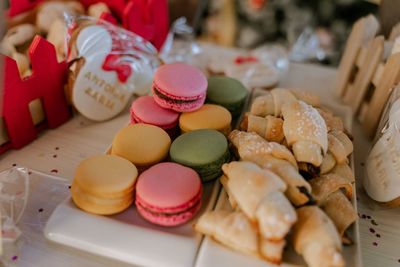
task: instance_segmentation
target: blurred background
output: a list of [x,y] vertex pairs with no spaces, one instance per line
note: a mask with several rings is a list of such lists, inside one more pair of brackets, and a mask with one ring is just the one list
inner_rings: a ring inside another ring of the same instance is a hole
[[[362,16],[372,13],[380,20],[381,34],[388,35],[390,30],[400,19],[400,0],[267,0],[169,0],[170,19],[171,23],[182,16],[187,18],[188,24],[193,27],[196,38],[202,41],[214,43],[218,45],[248,49],[252,49],[267,43],[277,43],[285,47],[289,52],[289,57],[292,61],[315,62],[332,66],[338,65],[345,43],[353,23]],[[1,0],[2,4],[7,8],[10,0]],[[5,19],[5,15],[0,17],[1,21]],[[1,25],[5,25],[4,20]]]
[[382,26],[381,33],[387,36],[393,25],[400,21],[400,0],[366,1],[362,0],[228,0],[170,0],[171,21],[181,16],[187,17],[188,21],[194,28],[199,39],[223,45],[251,49],[266,43],[279,43],[291,50],[291,60],[317,62],[328,65],[337,66],[352,24],[361,17],[371,13],[378,17]]

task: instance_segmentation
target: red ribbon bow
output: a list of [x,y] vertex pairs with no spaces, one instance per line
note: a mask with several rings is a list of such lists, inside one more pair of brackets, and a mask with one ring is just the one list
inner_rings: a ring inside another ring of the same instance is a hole
[[125,83],[128,79],[131,74],[132,74],[132,70],[130,65],[122,60],[121,59],[122,56],[117,54],[109,54],[105,59],[103,64],[102,66],[103,70],[108,71],[116,71],[117,73],[118,78],[120,82]]

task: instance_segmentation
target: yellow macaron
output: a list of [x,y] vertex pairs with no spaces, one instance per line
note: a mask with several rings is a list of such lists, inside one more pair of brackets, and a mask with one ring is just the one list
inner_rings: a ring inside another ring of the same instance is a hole
[[81,209],[91,213],[105,215],[115,214],[124,210],[130,206],[133,202],[133,192],[136,179],[138,175],[137,168],[129,161],[120,157],[112,155],[97,155],[84,160],[78,165],[71,188],[71,195],[74,202]]
[[231,126],[232,117],[229,111],[225,108],[219,105],[211,104],[205,104],[199,109],[195,111],[181,114],[179,121],[180,128],[183,133],[201,129],[213,129],[221,132],[226,135],[230,132]]
[[167,132],[159,127],[147,124],[139,123],[124,127],[115,135],[112,145],[111,154],[122,157],[130,161],[139,168],[148,167],[157,163],[160,162],[167,157],[171,143],[171,140]]

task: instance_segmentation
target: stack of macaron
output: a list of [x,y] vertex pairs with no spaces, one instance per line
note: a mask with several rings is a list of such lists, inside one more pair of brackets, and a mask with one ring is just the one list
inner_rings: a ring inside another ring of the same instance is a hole
[[[183,63],[174,63],[161,66],[155,73],[152,91],[154,95],[139,97],[131,104],[131,124],[123,128],[115,135],[109,155],[102,157],[122,160],[136,171],[129,183],[124,180],[127,174],[120,173],[110,160],[97,161],[90,158],[94,163],[88,167],[92,169],[82,174],[81,168],[88,168],[84,160],[78,167],[72,190],[73,199],[77,206],[86,211],[97,214],[111,214],[122,211],[135,202],[138,213],[146,220],[152,223],[164,226],[175,226],[186,222],[196,215],[201,206],[202,183],[217,179],[221,174],[221,166],[231,160],[226,136],[231,131],[232,114],[237,117],[247,96],[247,90],[236,80],[223,77],[213,77],[208,80],[201,71],[194,67]],[[88,207],[87,202],[95,202],[99,206],[118,206],[118,209],[105,210]],[[94,183],[98,178],[102,182],[99,184]],[[182,134],[178,136],[178,125]],[[115,187],[114,183],[121,185]],[[138,171],[139,175],[135,184]],[[92,201],[95,196],[97,201]],[[209,103],[205,104],[206,98]]]

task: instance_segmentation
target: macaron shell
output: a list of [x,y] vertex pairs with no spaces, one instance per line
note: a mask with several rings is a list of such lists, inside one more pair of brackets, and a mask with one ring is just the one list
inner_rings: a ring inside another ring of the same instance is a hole
[[77,185],[73,183],[71,187],[71,195],[73,195],[77,196],[82,200],[86,202],[98,205],[118,205],[124,203],[132,203],[133,195],[134,197],[133,191],[127,194],[123,195],[119,197],[108,198],[106,197],[100,197],[88,194],[84,191]]
[[87,212],[100,215],[110,215],[114,214],[119,213],[127,209],[133,203],[134,199],[132,197],[131,201],[127,202],[123,202],[116,204],[108,204],[110,205],[102,204],[95,204],[81,199],[80,195],[76,194],[71,194],[74,204],[79,207],[81,209]]
[[207,98],[211,101],[223,105],[231,105],[245,100],[248,94],[248,90],[246,88],[241,82],[233,78],[225,76],[213,76],[208,79]]
[[181,63],[175,63],[171,64],[167,64],[163,65],[156,70],[154,77],[154,84],[163,92],[169,95],[173,96],[177,99],[190,99],[197,98],[205,93],[207,88],[207,80],[204,74],[200,70],[193,66],[187,64]]
[[152,89],[154,99],[158,105],[159,105],[164,108],[173,110],[179,112],[187,112],[194,111],[198,109],[204,104],[206,98],[206,94],[204,91],[204,94],[199,96],[196,100],[193,100],[189,102],[178,102],[173,100],[172,98],[168,100],[160,97],[157,94],[154,87]]
[[228,148],[228,143],[226,137],[216,130],[204,129],[200,130],[197,130],[186,133],[178,137],[172,144],[170,150],[170,154],[172,161],[177,162],[186,166],[199,166],[211,163],[218,160],[225,155]]
[[154,125],[160,127],[164,129],[168,129],[172,128],[177,125],[179,116],[177,112],[167,109],[161,107],[157,104],[152,96],[144,96],[138,98],[132,103],[130,111],[131,113],[131,122],[134,123],[140,122]]
[[113,197],[113,196],[117,197],[123,195],[132,191],[138,174],[137,168],[132,163],[125,159],[114,155],[97,155],[99,156],[94,156],[81,161],[76,170],[73,183],[76,183],[81,188],[88,193],[96,196]]
[[171,142],[169,135],[162,129],[156,126],[139,123],[137,124],[130,125],[121,129],[114,138],[112,145],[111,154],[119,156],[127,159],[139,167],[149,166],[159,162],[166,158]]
[[177,226],[183,224],[187,222],[197,214],[201,207],[201,201],[194,206],[184,212],[177,214],[172,215],[156,214],[149,211],[145,209],[138,203],[136,203],[137,209],[141,216],[151,223],[163,226]]
[[226,135],[230,128],[232,117],[229,111],[225,108],[221,106],[217,105],[210,104],[206,104],[196,111],[182,114],[179,119],[179,125],[182,131],[185,132],[202,129],[212,129],[217,130],[221,132]]
[[150,208],[156,212],[176,212],[187,209],[188,205],[192,205],[200,199],[202,187],[201,181],[197,173],[193,170],[187,167],[175,163],[167,162],[155,165],[141,174],[136,187],[136,198],[144,202],[147,208]]

